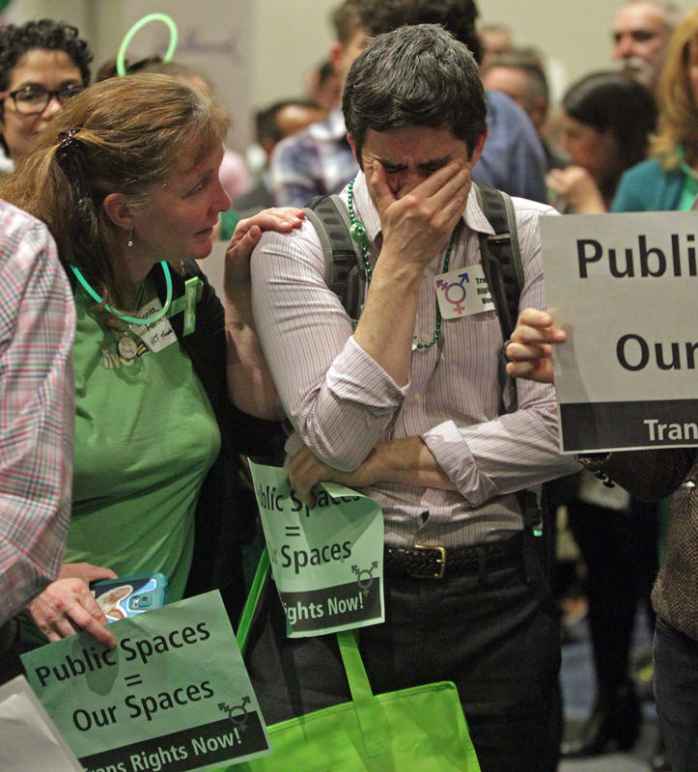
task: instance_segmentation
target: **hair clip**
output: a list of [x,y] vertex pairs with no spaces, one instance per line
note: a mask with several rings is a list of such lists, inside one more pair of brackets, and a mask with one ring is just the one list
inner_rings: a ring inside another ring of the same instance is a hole
[[74,127],[64,131],[60,132],[58,136],[59,144],[59,150],[64,152],[78,145],[76,137],[82,127]]

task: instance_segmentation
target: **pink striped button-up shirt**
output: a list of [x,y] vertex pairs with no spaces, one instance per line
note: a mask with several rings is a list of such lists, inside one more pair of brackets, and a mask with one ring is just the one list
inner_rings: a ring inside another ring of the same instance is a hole
[[74,394],[70,355],[75,327],[75,313],[69,284],[57,258],[55,245],[45,226],[25,213],[0,201],[0,625],[17,612],[50,581],[55,578],[60,567],[69,518],[73,455]]
[[[390,483],[379,483],[364,490],[384,508],[386,543],[404,545],[419,543],[451,547],[502,539],[523,527],[516,492],[579,469],[576,460],[559,455],[556,405],[552,387],[525,381],[517,382],[518,410],[499,416],[498,356],[503,343],[499,322],[494,311],[444,321],[440,344],[412,354],[410,382],[402,388],[354,341],[351,322],[336,295],[327,287],[327,267],[313,225],[308,223],[290,235],[265,233],[252,259],[253,304],[258,333],[285,410],[296,432],[286,447],[292,453],[301,441],[330,466],[344,470],[356,469],[379,440],[421,436],[457,490],[449,491]],[[520,308],[543,306],[543,283],[539,217],[554,212],[549,206],[514,198],[524,274]],[[494,233],[471,190],[464,214],[465,225],[451,255],[450,270],[480,262],[478,233]],[[415,335],[429,341],[435,328],[434,277],[443,269],[440,255],[426,268],[419,296]],[[363,174],[359,172],[354,185],[355,208],[367,231],[375,260],[380,239],[380,220],[369,196]]]

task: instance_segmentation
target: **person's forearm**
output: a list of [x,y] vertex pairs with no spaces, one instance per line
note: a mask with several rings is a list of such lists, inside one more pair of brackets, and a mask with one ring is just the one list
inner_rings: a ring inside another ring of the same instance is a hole
[[572,202],[574,207],[575,213],[580,214],[601,214],[606,213],[607,209],[602,196],[595,186],[591,189],[581,192],[577,200]]
[[414,332],[418,295],[423,275],[423,267],[412,263],[402,263],[399,256],[383,250],[377,262],[364,309],[354,334],[354,339],[368,355],[372,357],[400,387],[408,383],[412,353],[411,348]]
[[292,486],[303,501],[313,503],[313,487],[318,483],[330,481],[355,488],[362,488],[381,483],[398,483],[406,486],[455,490],[455,486],[450,481],[420,437],[413,436],[400,439],[379,442],[360,466],[352,472],[340,471],[319,460],[308,448],[303,448],[289,459],[287,467]]
[[400,408],[404,395],[395,383],[353,338],[351,323],[337,296],[323,281],[324,256],[311,226],[305,226],[295,239],[284,239],[274,234],[266,234],[252,260],[252,296],[255,324],[261,346],[273,374],[285,413],[298,433],[300,441],[332,467],[346,471],[356,469],[366,458],[378,440],[384,437],[396,411]]
[[262,419],[277,420],[284,416],[272,377],[263,355],[253,323],[250,292],[245,288],[239,291],[228,292],[225,310],[226,338],[226,367],[229,396],[232,402],[242,411]]
[[435,458],[419,435],[405,438],[380,442],[375,449],[373,455],[366,463],[375,465],[375,481],[397,483],[427,488],[435,488],[454,491],[456,487],[437,463]]

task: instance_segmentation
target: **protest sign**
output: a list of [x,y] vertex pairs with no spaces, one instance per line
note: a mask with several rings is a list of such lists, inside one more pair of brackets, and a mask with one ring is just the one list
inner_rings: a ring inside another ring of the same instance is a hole
[[313,508],[304,505],[291,489],[284,469],[251,463],[251,469],[273,576],[286,616],[288,637],[308,637],[381,623],[384,619],[383,578],[383,520],[381,508],[369,498],[353,490],[330,483],[320,484]]
[[110,629],[118,638],[118,646],[111,651],[85,634],[75,635],[22,656],[28,680],[69,746],[88,772],[153,772],[219,768],[220,762],[253,758],[269,750],[263,720],[220,596],[217,591],[179,602],[111,625]]
[[698,329],[695,322],[698,281],[698,258],[696,250],[697,213],[653,213],[543,217],[541,222],[547,303],[558,325],[568,330],[568,342],[555,348],[554,359],[561,428],[562,452],[585,452],[698,445],[698,390],[695,383],[698,358]]

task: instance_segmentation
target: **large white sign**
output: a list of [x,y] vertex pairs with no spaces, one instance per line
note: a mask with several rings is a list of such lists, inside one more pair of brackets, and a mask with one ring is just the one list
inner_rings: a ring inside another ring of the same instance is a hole
[[568,331],[568,342],[555,349],[555,373],[560,411],[562,451],[571,452],[698,445],[698,213],[663,213],[585,215],[543,218],[541,224],[547,301],[557,323]]

